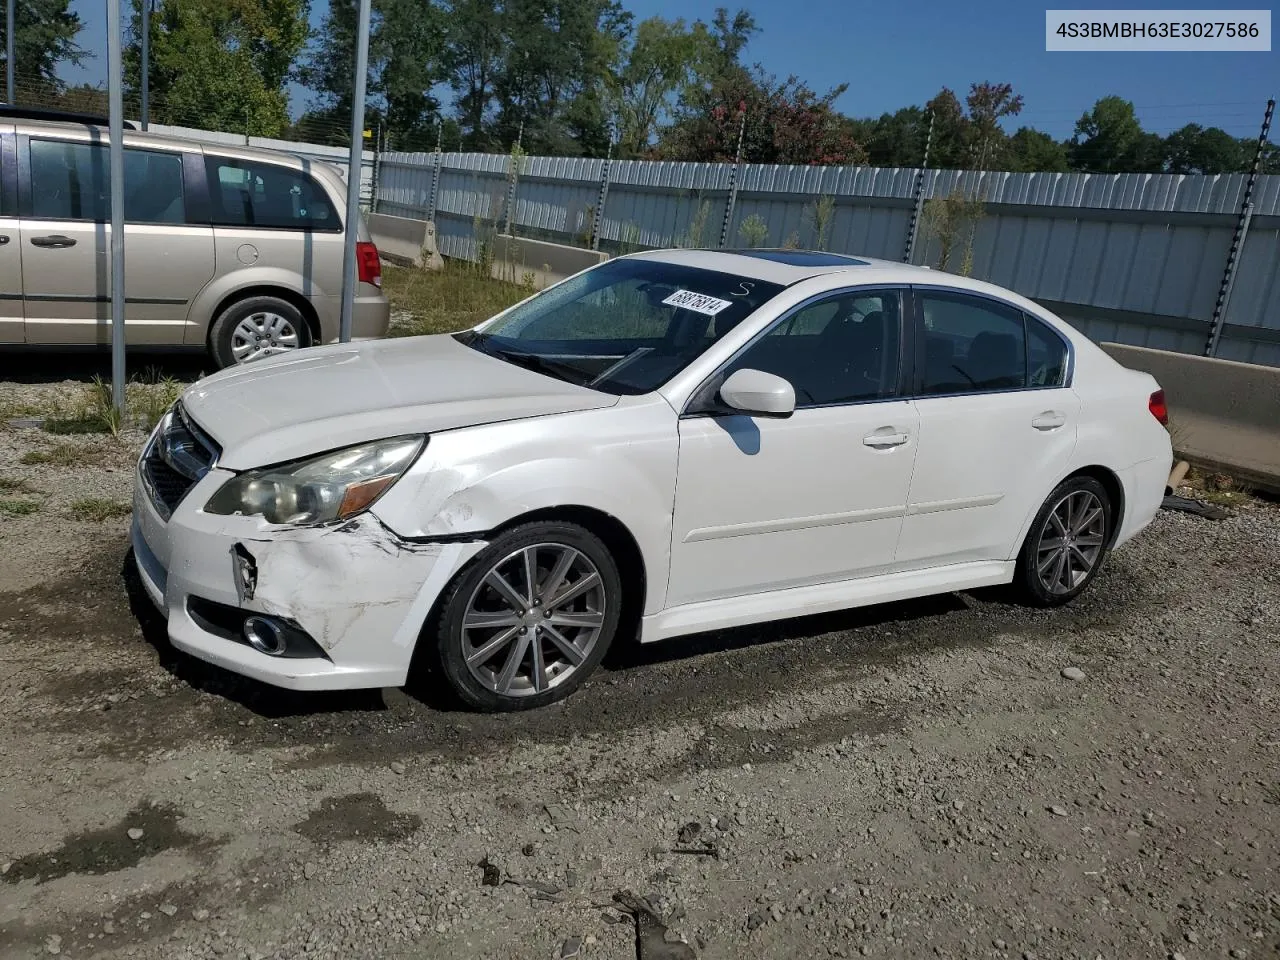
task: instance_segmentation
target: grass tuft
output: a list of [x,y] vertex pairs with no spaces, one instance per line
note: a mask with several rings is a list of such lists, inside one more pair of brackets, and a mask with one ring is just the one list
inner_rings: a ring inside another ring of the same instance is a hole
[[394,337],[455,332],[471,327],[529,296],[530,288],[493,279],[476,269],[475,265],[448,260],[440,272],[383,264],[383,288],[393,305],[393,315],[397,315],[389,335]]
[[131,505],[127,502],[95,497],[77,499],[70,506],[70,514],[73,519],[97,522],[129,516],[132,511]]
[[11,493],[38,493],[28,482],[24,480],[5,477],[0,477],[0,492]]
[[101,466],[106,462],[107,458],[103,450],[92,447],[81,447],[71,443],[62,443],[49,448],[29,450],[21,456],[20,463],[30,465],[48,465],[71,468],[78,467]]
[[34,514],[39,510],[39,504],[34,501],[20,499],[6,498],[0,500],[0,516],[11,517],[19,517]]

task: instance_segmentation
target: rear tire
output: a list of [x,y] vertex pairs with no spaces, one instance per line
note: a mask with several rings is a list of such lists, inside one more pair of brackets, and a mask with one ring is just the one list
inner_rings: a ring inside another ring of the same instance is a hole
[[1017,599],[1029,605],[1043,607],[1059,606],[1072,600],[1083,592],[1101,568],[1110,544],[1114,517],[1114,506],[1104,486],[1092,477],[1076,476],[1066,480],[1053,491],[1037,513],[1018,557],[1013,586]]
[[254,296],[233,303],[217,317],[210,330],[209,345],[211,355],[220,369],[307,347],[313,343],[310,328],[300,310],[290,302],[274,296]]
[[587,529],[568,522],[535,522],[518,526],[496,537],[452,582],[443,595],[437,619],[437,650],[441,669],[457,696],[469,707],[488,712],[516,711],[540,707],[566,698],[596,669],[616,635],[623,599],[618,566],[604,543]]

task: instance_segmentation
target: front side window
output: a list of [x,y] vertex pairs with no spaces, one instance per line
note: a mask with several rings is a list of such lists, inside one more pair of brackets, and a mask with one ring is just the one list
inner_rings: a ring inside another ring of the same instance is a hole
[[726,367],[726,374],[745,368],[761,370],[785,378],[795,390],[797,407],[820,406],[869,401],[896,395],[899,372],[899,340],[901,297],[897,291],[856,291],[836,295],[804,306],[782,320]]
[[656,390],[778,292],[782,286],[750,278],[657,261],[623,259],[610,261],[532,298],[478,329],[457,334],[458,339],[474,349],[567,381],[615,394],[639,394]]
[[921,380],[921,392],[926,395],[999,391],[1025,388],[1028,384],[1026,347],[1023,316],[1020,310],[984,298],[925,290],[919,295],[923,316],[924,365]]
[[214,225],[309,230],[341,230],[341,220],[327,193],[312,177],[304,172],[269,163],[210,156],[206,156]]
[[[110,215],[109,149],[99,144],[31,139],[30,144],[32,211],[33,218],[107,222]],[[182,161],[179,154],[129,148],[124,151],[125,218],[127,222],[173,224],[183,223],[185,218]]]

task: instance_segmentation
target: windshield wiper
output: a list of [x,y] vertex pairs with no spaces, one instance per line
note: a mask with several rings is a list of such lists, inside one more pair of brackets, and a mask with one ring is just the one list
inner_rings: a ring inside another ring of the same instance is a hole
[[491,355],[539,373],[543,373],[576,385],[585,385],[591,377],[589,373],[570,363],[536,354],[517,352],[496,348],[491,351]]

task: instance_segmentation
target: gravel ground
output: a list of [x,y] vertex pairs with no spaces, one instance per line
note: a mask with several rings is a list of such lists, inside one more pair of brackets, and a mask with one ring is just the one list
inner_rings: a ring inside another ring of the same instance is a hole
[[[66,506],[84,496],[126,499],[135,438],[60,437],[0,426],[0,477],[30,485],[37,513],[0,518],[0,956],[177,958],[362,957],[623,958],[926,957],[1265,957],[1280,954],[1280,714],[1280,510],[1247,502],[1221,523],[1170,512],[1113,556],[1087,596],[1065,610],[1033,613],[986,594],[950,596],[695,637],[620,654],[567,703],[532,714],[492,717],[448,712],[431,690],[300,696],[252,684],[172,652],[126,566],[127,518],[91,523],[71,519]],[[22,463],[29,451],[69,443],[74,467]],[[0,388],[9,406],[45,388]]]

